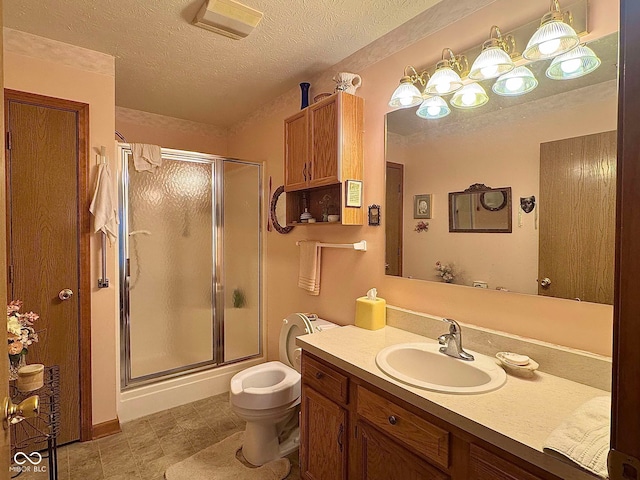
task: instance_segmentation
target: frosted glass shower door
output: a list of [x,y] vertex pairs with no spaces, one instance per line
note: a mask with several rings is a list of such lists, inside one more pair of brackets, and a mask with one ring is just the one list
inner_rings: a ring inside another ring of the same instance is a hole
[[261,170],[259,165],[225,160],[223,171],[223,185],[224,205],[223,218],[224,272],[223,276],[224,292],[224,363],[261,354],[260,335],[261,304],[260,285],[260,263],[261,255],[260,234],[261,214],[260,195],[255,193],[261,191]]
[[135,379],[183,369],[200,364],[213,362],[213,261],[214,257],[212,208],[213,190],[213,163],[164,159],[162,165],[154,171],[135,171],[131,157],[128,162],[128,236],[129,332],[130,378]]

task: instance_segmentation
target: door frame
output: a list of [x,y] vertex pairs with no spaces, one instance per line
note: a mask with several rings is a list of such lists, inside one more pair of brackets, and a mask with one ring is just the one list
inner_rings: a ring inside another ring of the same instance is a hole
[[[9,115],[9,102],[16,102],[73,112],[77,115],[77,137],[78,157],[77,161],[78,199],[78,235],[79,257],[78,261],[79,273],[79,317],[78,321],[79,337],[80,377],[79,381],[80,395],[80,441],[88,441],[92,439],[92,384],[91,361],[91,254],[90,246],[91,234],[91,224],[89,208],[91,201],[91,193],[89,189],[90,153],[89,108],[88,104],[9,89],[4,89],[4,116],[7,130]],[[7,144],[5,148],[6,159],[6,186],[8,193],[10,186],[9,165],[10,151]],[[7,245],[10,245],[10,229],[7,229]],[[7,261],[10,254],[11,249],[7,248]],[[10,212],[6,209],[7,220]]]

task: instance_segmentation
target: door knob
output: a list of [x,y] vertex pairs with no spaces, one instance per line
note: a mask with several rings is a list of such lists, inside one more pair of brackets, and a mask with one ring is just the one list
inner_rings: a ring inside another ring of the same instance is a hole
[[540,281],[540,286],[543,288],[548,288],[551,284],[551,280],[547,277],[546,277],[541,280]]
[[34,395],[24,400],[17,405],[14,404],[8,396],[4,398],[2,410],[3,412],[3,424],[5,431],[9,426],[9,424],[17,423],[26,418],[32,418],[37,416],[39,412],[39,395]]
[[59,292],[58,297],[63,301],[69,300],[73,295],[73,291],[72,290],[67,288],[68,289],[64,289]]

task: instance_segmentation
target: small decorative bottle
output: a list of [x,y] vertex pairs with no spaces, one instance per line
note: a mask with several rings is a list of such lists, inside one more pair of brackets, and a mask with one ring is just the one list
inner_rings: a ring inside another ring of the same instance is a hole
[[309,106],[309,93],[310,83],[304,82],[300,83],[301,93],[301,109],[303,109]]

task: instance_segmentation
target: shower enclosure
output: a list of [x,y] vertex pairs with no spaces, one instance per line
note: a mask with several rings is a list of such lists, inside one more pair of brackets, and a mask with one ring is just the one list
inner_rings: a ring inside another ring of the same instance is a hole
[[255,357],[261,355],[261,165],[222,157],[162,148],[162,164],[151,170],[145,170],[149,165],[134,164],[130,146],[121,143],[120,222],[119,254],[121,289],[121,387],[125,389]]

